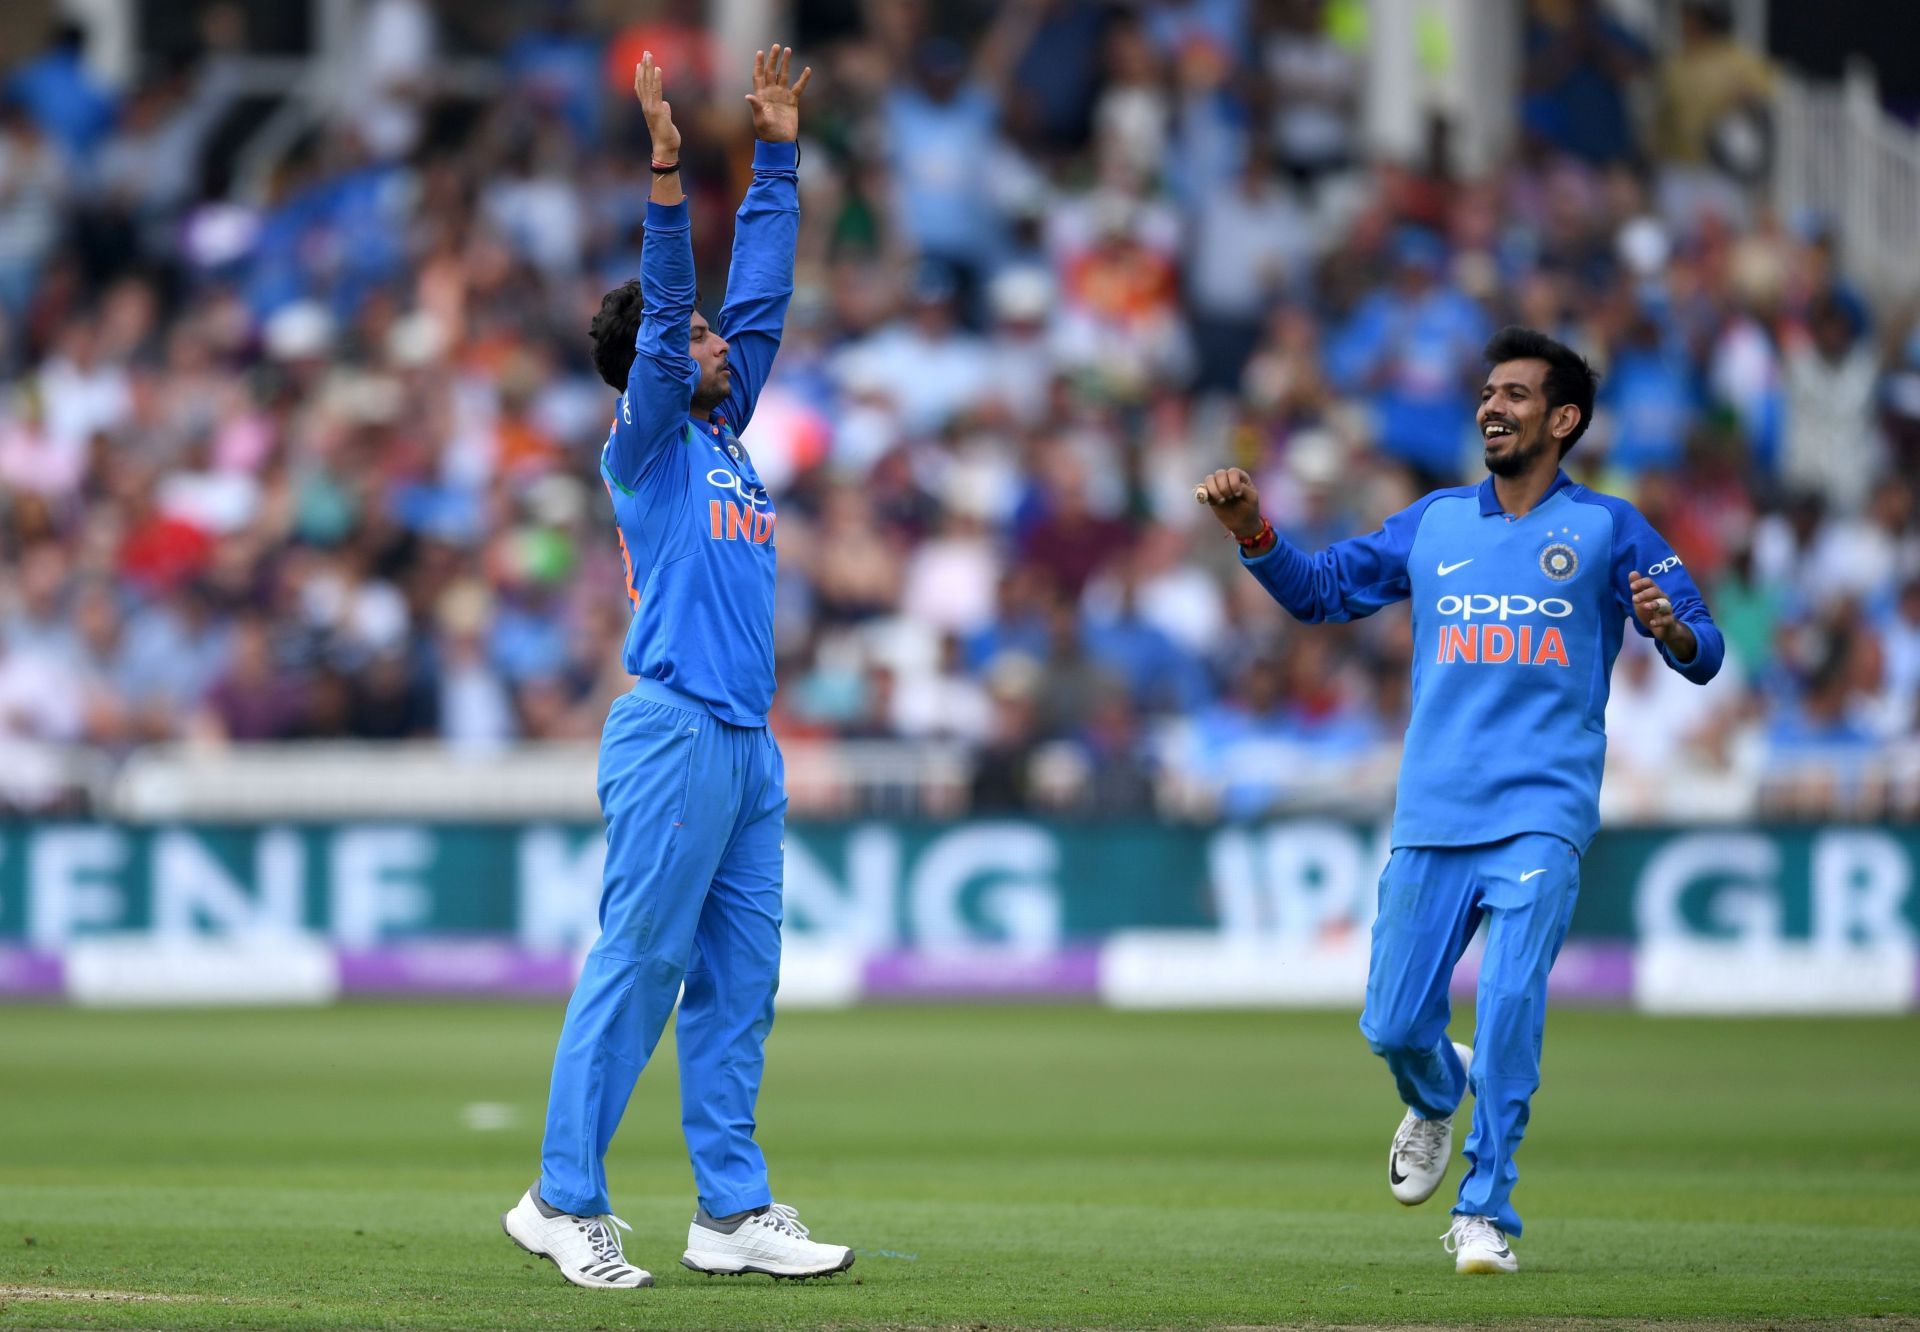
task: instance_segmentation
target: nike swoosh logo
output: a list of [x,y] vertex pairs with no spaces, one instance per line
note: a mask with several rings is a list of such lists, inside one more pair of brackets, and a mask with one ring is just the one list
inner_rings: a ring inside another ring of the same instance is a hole
[[1390,1184],[1397,1186],[1405,1181],[1407,1177],[1397,1170],[1397,1164],[1390,1162]]
[[1438,576],[1445,576],[1458,569],[1473,562],[1472,558],[1451,564],[1443,563],[1438,563],[1437,572]]
[[1546,869],[1542,868],[1522,873],[1519,877],[1520,881],[1524,883],[1528,881],[1532,878],[1545,873]]

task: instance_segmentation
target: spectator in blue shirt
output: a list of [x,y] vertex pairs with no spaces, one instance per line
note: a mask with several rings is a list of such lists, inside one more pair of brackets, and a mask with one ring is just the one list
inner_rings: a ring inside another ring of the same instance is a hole
[[1870,792],[1880,748],[1861,715],[1865,701],[1858,688],[1861,646],[1855,641],[1857,631],[1838,619],[1829,624],[1801,696],[1783,702],[1767,724],[1765,743],[1770,788],[1764,798],[1764,806],[1775,815],[1852,806]]
[[1090,133],[1093,108],[1100,80],[1099,54],[1110,15],[1108,7],[1093,0],[1040,0],[1038,24],[1013,70],[1014,111],[1022,142],[1033,141],[1074,149],[1085,144]]
[[1469,385],[1489,330],[1487,316],[1474,301],[1441,276],[1446,252],[1439,238],[1422,229],[1406,228],[1395,239],[1396,279],[1367,297],[1329,343],[1326,359],[1331,378],[1342,390],[1366,396],[1374,413],[1376,441],[1380,449],[1436,478],[1456,479],[1463,452],[1463,420],[1471,415]]
[[1627,101],[1628,83],[1648,67],[1649,52],[1633,33],[1606,14],[1596,0],[1573,0],[1566,18],[1554,23],[1536,14],[1528,23],[1524,63],[1527,76],[1521,111],[1526,130],[1588,163],[1604,166],[1633,158],[1637,153]]
[[577,5],[571,0],[552,0],[544,18],[518,37],[505,52],[504,63],[511,83],[540,107],[556,110],[581,145],[591,147],[599,143],[601,124],[602,45],[581,23]]
[[964,48],[945,38],[928,39],[914,52],[914,82],[897,85],[886,97],[883,113],[899,215],[906,237],[921,259],[934,261],[953,271],[968,325],[980,326],[984,285],[1004,246],[1004,219],[991,183],[993,162],[999,152],[1001,107],[1018,60],[1030,47],[1041,16],[1033,5],[1005,4],[969,61]]
[[1082,633],[1085,652],[1124,683],[1133,707],[1148,712],[1188,711],[1204,702],[1209,691],[1205,670],[1159,627],[1140,613],[1134,577],[1128,572],[1119,582],[1119,604],[1110,615],[1089,618]]
[[1681,463],[1687,435],[1699,412],[1699,403],[1686,353],[1666,336],[1652,313],[1643,312],[1634,320],[1605,380],[1601,402],[1610,417],[1608,460],[1612,465],[1630,473],[1677,467]]
[[997,592],[997,606],[993,620],[968,638],[964,648],[967,667],[976,672],[987,672],[1002,656],[1023,656],[1043,661],[1048,649],[1048,610],[1052,584],[1045,568],[1023,563],[1009,569],[1002,577]]
[[79,25],[65,21],[54,28],[41,55],[19,68],[5,88],[6,96],[25,106],[44,132],[76,164],[83,162],[111,127],[114,117],[114,101],[85,68],[85,32]]

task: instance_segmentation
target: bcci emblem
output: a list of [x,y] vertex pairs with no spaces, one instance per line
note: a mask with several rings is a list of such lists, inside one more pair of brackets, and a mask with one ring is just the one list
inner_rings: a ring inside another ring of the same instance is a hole
[[1564,543],[1553,543],[1542,550],[1540,557],[1541,571],[1554,581],[1563,582],[1573,577],[1577,571],[1578,559],[1574,548]]

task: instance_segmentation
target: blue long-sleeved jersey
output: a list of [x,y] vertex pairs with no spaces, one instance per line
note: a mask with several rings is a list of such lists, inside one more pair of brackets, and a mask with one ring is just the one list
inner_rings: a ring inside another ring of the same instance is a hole
[[705,704],[715,716],[734,725],[763,726],[774,692],[773,614],[776,570],[775,507],[736,433],[745,428],[773,363],[792,290],[793,261],[798,231],[797,148],[792,143],[756,143],[753,181],[737,214],[727,296],[718,321],[733,376],[729,396],[710,420],[689,414],[700,371],[688,349],[696,283],[687,204],[649,204],[641,273],[645,310],[637,335],[635,357],[602,456],[601,470],[613,500],[634,614],[623,649],[626,669],[637,677],[659,681]]
[[1725,643],[1680,559],[1629,502],[1575,485],[1561,472],[1544,498],[1526,515],[1511,518],[1501,508],[1492,482],[1435,491],[1387,520],[1379,530],[1309,555],[1283,541],[1245,565],[1287,611],[1306,623],[1358,619],[1400,600],[1413,600],[1412,699],[1392,834],[1393,846],[1483,845],[1523,833],[1551,833],[1584,850],[1598,827],[1598,799],[1605,753],[1604,716],[1612,669],[1627,621],[1646,634],[1631,610],[1630,574],[1636,570],[1654,579],[1698,640],[1694,659],[1680,663],[1660,644],[1661,656],[1687,679],[1704,684],[1721,668]]

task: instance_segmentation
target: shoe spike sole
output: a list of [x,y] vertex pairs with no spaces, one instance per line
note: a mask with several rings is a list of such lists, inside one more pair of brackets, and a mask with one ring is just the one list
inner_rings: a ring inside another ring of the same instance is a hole
[[750,1265],[731,1270],[711,1270],[698,1266],[683,1257],[680,1264],[689,1270],[711,1277],[717,1275],[731,1277],[750,1274],[768,1276],[776,1280],[801,1281],[833,1277],[848,1270],[853,1264],[855,1255],[850,1252],[845,1261],[835,1268],[809,1273],[781,1273]]

